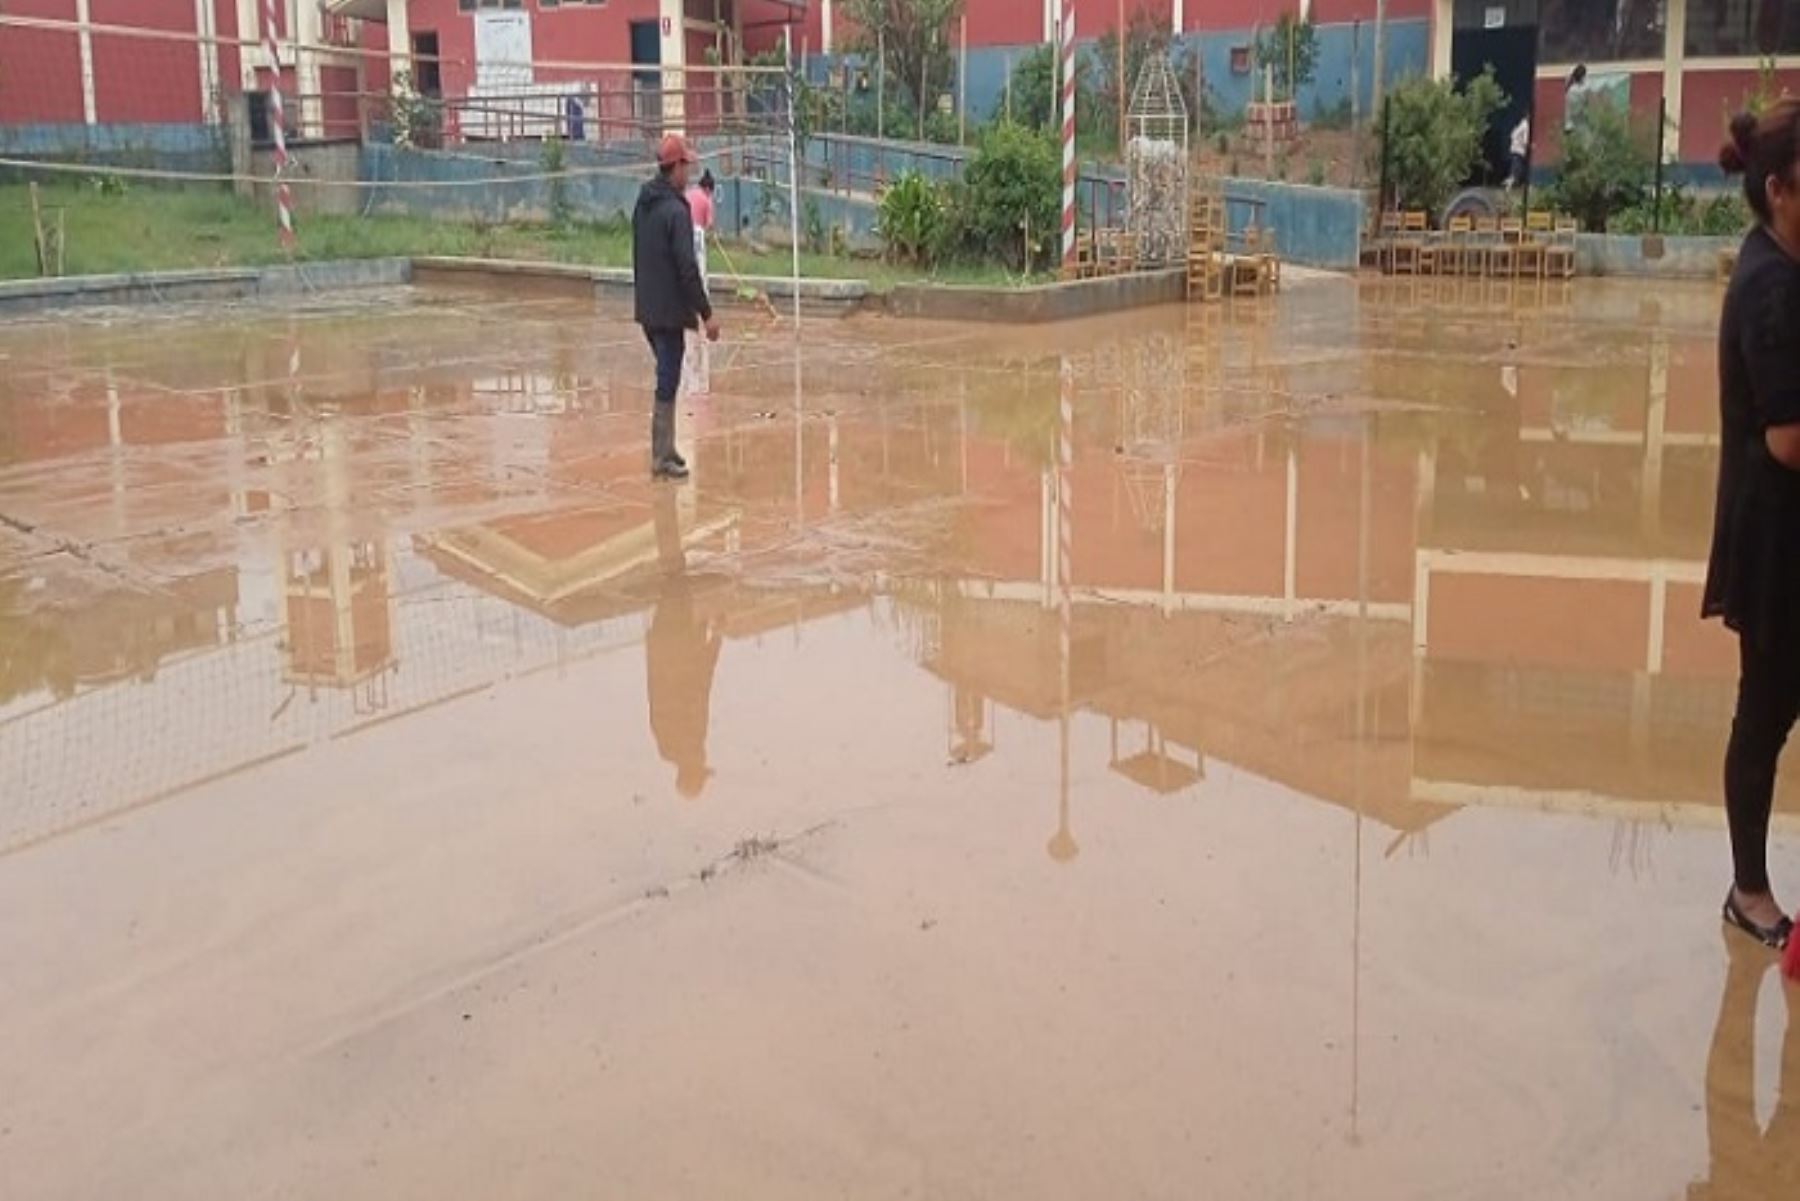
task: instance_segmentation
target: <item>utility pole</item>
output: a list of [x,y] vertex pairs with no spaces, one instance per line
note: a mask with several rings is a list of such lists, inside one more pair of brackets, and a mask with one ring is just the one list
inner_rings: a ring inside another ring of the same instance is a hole
[[1117,15],[1118,44],[1116,69],[1117,73],[1118,105],[1117,127],[1118,131],[1118,147],[1122,158],[1126,148],[1127,95],[1129,84],[1126,78],[1127,64],[1127,32],[1124,0],[1118,0]]
[[1377,0],[1375,17],[1371,114],[1382,113],[1385,84],[1386,22],[1387,0]]

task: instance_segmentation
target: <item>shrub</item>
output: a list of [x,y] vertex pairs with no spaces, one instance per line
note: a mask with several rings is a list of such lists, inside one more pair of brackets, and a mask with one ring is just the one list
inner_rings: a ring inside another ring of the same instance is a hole
[[947,207],[942,187],[915,171],[901,175],[883,194],[878,206],[877,231],[891,256],[905,262],[926,264],[934,260],[947,235]]
[[1055,142],[1043,132],[1003,123],[986,131],[966,168],[963,183],[955,196],[954,215],[957,239],[966,252],[985,259],[996,259],[1024,269],[1045,257],[1046,249],[1055,245],[1059,229],[1061,185],[1059,156]]
[[1335,105],[1327,106],[1321,102],[1315,104],[1311,122],[1314,128],[1322,130],[1349,130],[1353,124],[1353,109],[1350,97],[1344,96]]
[[1492,114],[1507,105],[1507,97],[1489,70],[1469,82],[1465,90],[1458,91],[1450,81],[1416,77],[1396,85],[1389,91],[1387,125],[1384,135],[1378,135],[1374,149],[1376,171],[1385,154],[1389,181],[1400,207],[1438,213],[1482,159],[1482,143]]
[[1327,176],[1325,163],[1315,155],[1308,162],[1306,183],[1314,187],[1324,186],[1327,181]]
[[1624,106],[1609,102],[1589,103],[1583,107],[1581,119],[1565,132],[1562,162],[1558,180],[1552,190],[1554,205],[1577,216],[1589,230],[1604,231],[1613,215],[1643,205],[1654,174],[1653,141],[1641,124],[1634,126]]

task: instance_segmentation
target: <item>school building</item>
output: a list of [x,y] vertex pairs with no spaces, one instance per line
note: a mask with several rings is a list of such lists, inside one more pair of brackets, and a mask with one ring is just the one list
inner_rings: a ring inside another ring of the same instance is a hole
[[[379,94],[390,81],[389,64],[410,70],[419,89],[460,101],[486,87],[555,89],[581,63],[629,67],[653,90],[672,68],[697,73],[790,43],[820,79],[858,39],[840,0],[274,0],[276,26],[284,42],[319,48],[284,69],[284,85],[301,97],[296,128],[310,137],[350,132],[359,95]],[[1772,68],[1774,87],[1800,92],[1800,4],[1792,0],[1388,0],[1381,58],[1388,81],[1421,72],[1465,76],[1491,63],[1520,111],[1531,96],[1541,161],[1553,160],[1563,104],[1563,81],[1578,62],[1588,65],[1592,86],[1617,88],[1644,114],[1667,104],[1671,157],[1702,163],[1715,154],[1727,120]],[[266,61],[259,45],[264,0],[9,0],[0,16],[0,123],[208,123],[219,119],[220,97],[267,87]],[[966,75],[958,88],[977,120],[999,108],[1013,63],[1054,35],[1060,3],[1075,3],[1077,38],[1088,43],[1140,8],[1168,26],[1219,112],[1237,111],[1252,97],[1255,32],[1294,12],[1315,22],[1318,42],[1316,75],[1298,97],[1303,120],[1355,106],[1367,116],[1375,87],[1377,0],[1098,0],[966,0]],[[122,37],[110,29],[122,26],[158,31],[168,40]],[[965,41],[960,27],[949,32],[954,49]]]

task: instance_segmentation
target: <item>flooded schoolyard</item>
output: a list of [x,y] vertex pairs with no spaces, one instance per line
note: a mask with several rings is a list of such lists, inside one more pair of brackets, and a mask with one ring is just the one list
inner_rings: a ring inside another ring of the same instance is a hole
[[[1717,459],[1716,287],[1351,280],[1308,283],[1273,301],[1028,329],[814,318],[801,329],[738,313],[680,405],[691,484],[648,480],[649,351],[620,313],[567,297],[424,288],[288,305],[101,312],[0,327],[0,1197],[284,1197],[1677,1199],[1791,1196],[1800,1167],[1800,1034],[1784,1055],[1785,1004],[1770,955],[1718,926],[1729,870],[1718,781],[1737,668],[1732,641],[1697,618]],[[1777,793],[1776,885],[1800,890],[1800,795]]]

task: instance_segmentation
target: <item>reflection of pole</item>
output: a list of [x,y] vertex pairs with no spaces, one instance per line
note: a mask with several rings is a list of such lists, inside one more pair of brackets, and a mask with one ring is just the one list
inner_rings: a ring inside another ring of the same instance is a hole
[[1069,360],[1065,357],[1061,362],[1055,474],[1056,518],[1056,581],[1058,600],[1058,641],[1060,686],[1059,727],[1059,828],[1046,847],[1054,860],[1067,861],[1079,851],[1069,827],[1070,736],[1072,623],[1072,574],[1071,555],[1072,533],[1072,432],[1073,376]]
[[1363,862],[1362,845],[1366,742],[1367,660],[1371,495],[1370,448],[1373,418],[1364,418],[1360,450],[1357,579],[1358,612],[1356,646],[1356,696],[1353,794],[1355,805],[1353,852],[1353,890],[1350,1139],[1353,1146],[1359,1143],[1360,1038],[1360,948]]

